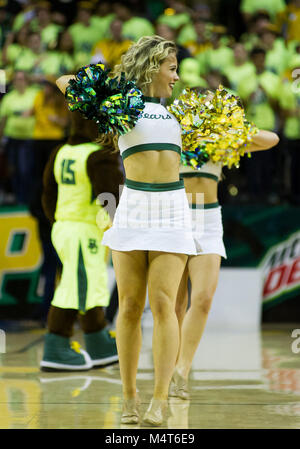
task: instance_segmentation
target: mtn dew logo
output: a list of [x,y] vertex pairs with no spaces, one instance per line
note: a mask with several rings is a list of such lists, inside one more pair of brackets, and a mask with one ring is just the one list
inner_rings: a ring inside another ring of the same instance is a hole
[[262,298],[263,302],[263,305],[271,305],[276,302],[280,302],[288,297],[295,296],[300,293],[300,230],[291,235],[288,239],[272,247],[268,252],[261,263],[260,268],[262,269],[264,277]]

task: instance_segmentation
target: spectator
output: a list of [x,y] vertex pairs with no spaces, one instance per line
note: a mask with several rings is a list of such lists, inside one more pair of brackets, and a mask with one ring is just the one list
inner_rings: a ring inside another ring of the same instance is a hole
[[33,132],[35,160],[36,160],[36,184],[40,189],[42,185],[42,174],[51,152],[55,147],[62,144],[65,139],[67,128],[69,121],[69,113],[64,98],[60,93],[55,83],[55,77],[47,76],[42,83],[42,88],[36,95],[31,113],[35,118],[35,124]]
[[167,25],[158,23],[156,26],[156,34],[166,39],[166,40],[170,40],[178,43],[177,44],[177,51],[178,49],[177,58],[179,67],[183,59],[192,57],[191,56],[191,54],[189,50],[177,42],[177,39],[177,34],[176,30],[172,28]]
[[42,1],[37,4],[36,11],[36,18],[33,19],[31,23],[31,29],[39,33],[41,37],[41,41],[43,50],[45,50],[54,46],[57,39],[58,34],[62,28],[61,26],[52,22],[51,11],[51,6],[50,2]]
[[[299,84],[300,64],[300,60],[298,60],[298,64],[291,64],[289,72],[282,85],[281,94],[279,98],[279,104],[283,113],[284,123],[283,129],[284,147],[289,152],[289,169],[288,169],[290,184],[288,187],[290,200],[294,204],[298,206],[300,205],[300,179],[299,175],[300,159],[300,91]],[[293,78],[293,72],[298,74],[298,80]]]
[[92,26],[98,28],[96,29],[101,30],[102,35],[99,35],[99,41],[103,39],[111,37],[110,32],[110,26],[112,22],[116,16],[113,11],[113,7],[111,2],[105,1],[101,1],[97,6],[94,14],[91,18],[91,22]]
[[[255,73],[242,79],[238,86],[238,93],[245,105],[245,109],[248,120],[254,122],[259,129],[265,129],[271,131],[277,130],[278,122],[278,99],[281,88],[280,78],[275,74],[267,70],[265,64],[266,53],[264,49],[258,48],[254,48],[251,53],[250,57],[255,67]],[[253,158],[247,159],[245,163],[247,175],[248,189],[253,198],[261,198],[265,193],[267,201],[273,201],[274,196],[272,179],[276,165],[277,154],[276,150],[271,152],[260,152]]]
[[[233,91],[242,94],[248,115],[279,130],[278,99],[275,94],[278,87],[278,77],[290,76],[290,67],[299,67],[300,55],[300,35],[298,23],[300,19],[300,0],[220,0],[216,3],[178,0],[159,0],[144,2],[129,0],[125,2],[66,0],[45,1],[27,0],[15,2],[8,2],[4,9],[0,7],[0,41],[2,38],[2,65],[8,85],[13,80],[14,72],[24,70],[30,74],[30,81],[38,83],[47,75],[59,76],[65,73],[70,73],[87,64],[101,60],[111,68],[120,61],[120,57],[132,42],[145,35],[157,34],[176,42],[178,47],[178,69],[181,79],[175,85],[172,98],[180,93],[184,87],[198,85],[205,87],[214,86],[220,81]],[[288,93],[286,99],[281,101],[284,119],[283,124],[284,136],[291,136],[290,131],[296,122],[296,118],[287,116],[286,104],[292,99]],[[265,51],[264,71],[259,74],[250,54],[257,46]],[[229,32],[238,39],[233,45]],[[235,24],[237,16],[241,23]],[[246,32],[241,35],[246,26]]]
[[35,7],[36,9],[35,1],[30,1],[30,0],[20,4],[21,10],[15,17],[12,24],[12,31],[17,32],[25,25],[28,25],[32,19],[36,16],[36,12]]
[[207,22],[213,22],[211,5],[210,7],[209,3],[211,3],[207,1],[205,2],[196,2],[193,8],[190,12],[192,17],[194,21],[195,20],[201,19],[206,21]]
[[92,56],[91,63],[97,63],[100,61],[110,68],[113,69],[115,65],[120,63],[121,57],[128,49],[132,45],[132,41],[123,37],[122,34],[122,30],[123,22],[118,19],[114,19],[110,25],[110,30],[111,38],[104,39],[99,41],[94,47],[92,52]]
[[267,12],[270,16],[273,23],[276,20],[277,14],[282,13],[285,9],[286,5],[284,0],[242,0],[240,7],[242,13],[246,22],[249,21],[254,14],[258,12]]
[[[218,89],[221,84],[224,87],[229,91],[230,91],[230,86],[229,81],[225,75],[220,72],[222,71],[216,70],[212,70],[207,73],[205,77],[207,85],[208,88],[214,90]],[[232,92],[232,93],[236,95],[236,92]]]
[[248,58],[248,54],[243,44],[238,42],[233,45],[234,59],[233,64],[225,67],[222,71],[226,76],[229,80],[230,88],[236,91],[241,80],[246,77],[251,77],[255,71],[255,67],[252,62],[250,62]]
[[208,23],[202,19],[196,19],[193,24],[193,30],[188,38],[187,32],[186,37],[182,39],[184,29],[180,34],[181,38],[176,41],[179,42],[183,40],[184,44],[183,45],[188,49],[192,56],[195,56],[200,54],[213,47],[210,41],[211,36],[210,27]]
[[74,44],[74,49],[78,63],[82,66],[87,64],[90,62],[92,49],[95,44],[102,38],[102,31],[95,26],[92,25],[93,2],[79,2],[78,7],[76,22],[69,26],[68,30],[72,37]]
[[[257,47],[253,49],[250,55],[250,58],[255,67],[255,72],[244,78],[240,82],[238,86],[238,92],[245,104],[246,110],[251,116],[251,120],[255,122],[260,129],[274,130],[276,127],[276,117],[274,112],[277,108],[278,93],[280,86],[280,80],[278,76],[268,70],[267,69],[265,64],[266,54],[265,50]],[[266,127],[260,125],[261,119]]]
[[47,75],[54,75],[57,77],[67,73],[71,73],[75,70],[77,66],[76,61],[76,56],[74,52],[74,47],[73,40],[68,30],[63,30],[58,34],[56,44],[53,49],[45,53],[45,57],[44,58],[40,65],[42,72]]
[[201,69],[198,62],[195,58],[186,58],[181,64],[179,70],[180,80],[184,83],[184,87],[195,87],[197,86],[206,87],[207,84],[203,77],[202,79],[201,76]]
[[266,68],[280,76],[283,73],[287,66],[288,62],[288,52],[283,39],[281,38],[273,25],[269,25],[261,34],[260,39],[260,46],[265,49],[266,53]]
[[[169,7],[165,9],[164,13],[160,15],[157,19],[157,24],[164,24],[174,29],[178,32],[183,29],[184,26],[191,24],[191,13],[188,9],[184,2],[179,0],[171,0],[167,2]],[[180,43],[183,43],[182,39]]]
[[283,11],[280,12],[277,17],[277,24],[283,36],[287,42],[294,41],[300,41],[300,0],[290,0]]
[[150,21],[145,18],[137,16],[134,16],[129,4],[122,2],[117,2],[114,6],[116,17],[123,22],[122,32],[122,36],[126,39],[136,42],[141,36],[150,36],[154,34],[154,27]]
[[205,79],[200,76],[200,71],[201,73],[200,67],[198,61],[194,58],[185,58],[181,63],[179,67],[179,81],[176,82],[173,90],[172,97],[166,102],[172,103],[180,94],[184,88],[189,87],[207,87],[207,83]]
[[6,137],[5,152],[7,156],[8,164],[11,177],[11,187],[17,204],[29,204],[34,187],[34,156],[32,140],[35,121],[34,117],[30,116],[28,112],[32,109],[37,90],[30,85],[26,73],[22,71],[16,71],[13,80],[13,86],[10,92],[6,93],[1,101],[0,108],[0,137]]
[[59,11],[53,11],[51,15],[52,21],[52,22],[60,27],[59,33],[61,31],[68,26],[68,21],[66,15]]
[[196,58],[199,62],[206,72],[213,70],[219,70],[221,66],[223,70],[234,63],[234,55],[231,47],[223,44],[221,38],[225,29],[216,28],[211,37],[212,48],[208,48],[208,49],[196,55]]
[[247,23],[247,31],[241,35],[240,40],[244,45],[247,51],[251,51],[255,46],[259,46],[259,42],[260,36],[263,32],[263,31],[269,27],[271,23],[269,14],[265,13],[259,13],[252,16],[251,18]]
[[190,20],[184,25],[180,27],[178,34],[178,39],[177,41],[183,45],[185,45],[189,42],[197,40],[202,33],[204,36],[204,40],[207,39],[209,40],[211,35],[210,30],[212,29],[213,25],[211,18],[211,11],[209,6],[201,3],[197,3],[193,8],[193,10],[189,11]]
[[26,48],[28,31],[26,25],[17,32],[11,32],[7,34],[5,42],[3,47],[2,54],[2,67],[5,68],[6,74],[7,79],[10,80],[13,75],[13,69],[18,59],[25,50]]
[[16,70],[23,70],[29,73],[30,71],[31,81],[37,82],[40,80],[42,72],[41,65],[42,60],[45,58],[45,53],[43,52],[40,35],[36,32],[29,32],[27,39],[27,44],[16,60],[13,69]]

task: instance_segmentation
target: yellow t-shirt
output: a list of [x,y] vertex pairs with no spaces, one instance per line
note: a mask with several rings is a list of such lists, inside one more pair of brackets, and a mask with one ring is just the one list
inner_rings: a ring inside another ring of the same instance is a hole
[[132,44],[132,41],[126,39],[121,42],[118,42],[111,39],[105,39],[100,41],[94,46],[92,54],[92,61],[95,63],[101,61],[107,65],[112,68],[117,64],[121,63],[121,57],[129,48]]
[[35,122],[35,118],[32,116],[23,116],[23,113],[31,110],[33,106],[35,97],[37,93],[36,89],[32,87],[27,87],[23,94],[14,89],[4,95],[0,103],[0,118],[6,117],[6,122],[3,134],[7,137],[17,139],[32,139]]
[[44,92],[40,91],[36,96],[34,104],[35,125],[33,135],[33,139],[50,139],[59,140],[64,138],[65,132],[65,127],[55,122],[55,123],[49,118],[52,116],[58,116],[62,118],[66,118],[68,114],[67,107],[63,105],[59,107],[54,105],[53,103],[44,103]]
[[284,11],[279,14],[277,18],[277,24],[281,30],[284,26],[286,29],[286,39],[289,43],[289,41],[300,41],[300,8],[296,5],[291,2]]

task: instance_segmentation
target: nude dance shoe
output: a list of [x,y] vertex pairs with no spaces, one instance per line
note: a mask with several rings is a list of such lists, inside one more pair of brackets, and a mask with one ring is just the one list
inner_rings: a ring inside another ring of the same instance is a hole
[[139,420],[139,409],[138,411],[139,406],[139,402],[138,398],[133,398],[129,399],[124,399],[123,402],[123,407],[121,419],[121,423],[124,424],[138,424]]
[[173,376],[171,380],[169,391],[169,396],[172,397],[176,397],[185,400],[189,400],[190,396],[188,388],[188,383],[178,372],[176,368],[173,375]]
[[143,421],[146,425],[156,426],[160,426],[163,422],[164,418],[168,405],[167,400],[163,400],[157,399],[152,398],[149,406],[144,416]]

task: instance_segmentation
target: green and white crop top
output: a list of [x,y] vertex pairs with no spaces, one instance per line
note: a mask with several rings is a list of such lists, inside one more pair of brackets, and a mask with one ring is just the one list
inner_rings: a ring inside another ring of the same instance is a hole
[[216,181],[217,182],[221,179],[222,169],[222,163],[209,161],[208,162],[204,164],[201,168],[196,170],[191,167],[181,165],[180,168],[180,176],[184,178],[191,177],[204,177],[212,179]]
[[118,144],[120,151],[123,160],[134,153],[152,150],[170,150],[181,154],[181,128],[175,117],[161,104],[159,98],[151,97],[144,97],[145,101],[145,107],[134,128],[126,134],[119,137]]

